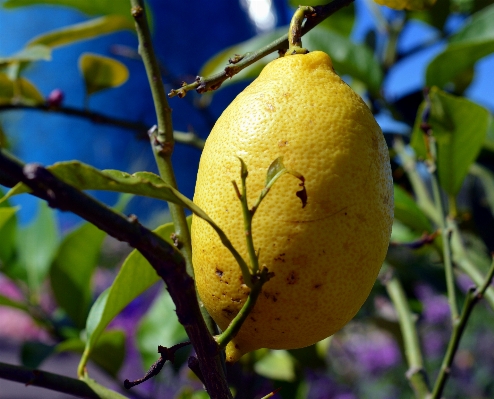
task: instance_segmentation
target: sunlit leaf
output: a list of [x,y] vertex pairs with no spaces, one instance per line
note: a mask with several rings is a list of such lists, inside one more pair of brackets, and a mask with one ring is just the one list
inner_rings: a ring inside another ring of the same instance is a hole
[[[184,328],[179,322],[175,310],[175,306],[170,296],[166,290],[163,290],[159,297],[155,300],[152,306],[140,322],[137,331],[137,344],[146,370],[158,359],[157,350],[157,346],[161,345],[169,347],[187,340],[187,335]],[[176,353],[176,361],[180,353],[187,354],[187,349]]]
[[42,44],[37,44],[30,47],[27,47],[12,55],[7,57],[0,57],[0,65],[15,62],[20,62],[44,60],[51,60],[51,48]]
[[67,235],[63,240],[59,248],[50,270],[50,276],[51,286],[57,303],[67,314],[78,328],[83,328],[89,311],[92,297],[91,283],[94,270],[98,262],[102,244],[106,233],[89,223],[85,223]]
[[432,233],[432,226],[429,220],[418,206],[415,200],[403,189],[400,186],[394,185],[394,202],[395,206],[394,211],[395,218],[407,226],[420,234],[425,232]]
[[456,35],[452,37],[449,44],[444,51],[437,55],[427,67],[426,76],[426,84],[429,86],[435,85],[441,87],[452,81],[459,75],[465,71],[472,68],[478,60],[494,52],[494,18],[494,4],[475,14]]
[[120,86],[127,81],[129,73],[127,67],[119,61],[110,58],[95,54],[85,53],[81,55],[79,62],[79,68],[84,78],[87,96],[93,94],[99,91]]
[[294,381],[295,377],[295,367],[294,360],[286,350],[275,350],[270,352],[254,364],[254,368],[257,373],[267,378],[272,379],[286,381]]
[[[84,367],[96,344],[100,336],[106,327],[113,319],[117,315],[131,302],[160,279],[155,271],[138,251],[134,250],[127,258],[121,268],[111,287],[104,291],[91,308],[86,325],[86,331],[87,337],[84,355],[79,366],[80,368]],[[172,244],[170,236],[174,231],[173,223],[168,223],[155,230],[155,233]]]
[[[470,167],[477,157],[485,140],[490,120],[490,114],[485,108],[465,98],[452,96],[434,87],[430,92],[431,109],[428,121],[432,128],[434,136],[437,142],[437,166],[439,181],[442,187],[448,194],[453,195],[457,194]],[[425,159],[427,155],[423,134],[420,128],[422,114],[425,105],[421,104],[413,131],[411,143],[418,157]]]
[[422,10],[431,8],[435,4],[436,0],[373,0],[378,4],[386,6],[393,9],[400,10]]
[[44,98],[35,86],[28,80],[24,78],[20,78],[16,80],[11,80],[7,74],[0,72],[0,105],[16,103],[21,102],[30,105],[34,105],[44,103]]
[[70,44],[78,41],[85,40],[122,30],[134,29],[134,25],[132,21],[120,15],[109,15],[106,16],[71,25],[42,34],[32,39],[28,44],[28,49],[38,47],[43,47],[48,49]]
[[28,285],[33,292],[37,292],[47,275],[59,244],[58,230],[56,225],[54,211],[50,209],[46,203],[40,201],[38,214],[32,223],[28,226],[19,230],[17,237],[17,244],[18,262],[26,271]]

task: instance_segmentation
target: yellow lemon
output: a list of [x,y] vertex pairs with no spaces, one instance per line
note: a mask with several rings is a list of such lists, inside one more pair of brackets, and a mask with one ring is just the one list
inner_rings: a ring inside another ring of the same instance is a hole
[[[253,237],[255,248],[260,250],[259,263],[275,274],[264,286],[255,306],[237,336],[226,346],[227,361],[234,362],[247,352],[260,348],[287,349],[308,346],[335,333],[355,315],[369,294],[387,251],[393,216],[393,191],[388,151],[380,128],[363,100],[334,73],[330,56],[318,51],[303,55],[292,55],[277,59],[268,64],[257,79],[235,98],[217,121],[206,143],[200,162],[194,200],[225,232],[244,258],[248,260],[241,206],[231,181],[240,181],[240,165],[238,157],[245,161],[249,172],[247,182],[249,205],[253,204],[264,186],[268,167],[280,155],[286,167],[304,175],[308,202],[304,208],[295,193],[300,190],[299,180],[287,173],[276,182],[256,213],[253,222]],[[240,268],[209,225],[195,216],[192,223],[193,260],[198,291],[205,306],[221,329],[225,329],[244,304],[249,292],[243,281]]]

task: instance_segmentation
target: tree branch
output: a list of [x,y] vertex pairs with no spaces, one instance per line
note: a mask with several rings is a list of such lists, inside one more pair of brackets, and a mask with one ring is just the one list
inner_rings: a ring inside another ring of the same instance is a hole
[[231,399],[231,394],[228,388],[220,361],[218,345],[209,332],[203,320],[197,299],[193,279],[186,273],[184,259],[174,247],[140,224],[133,219],[128,219],[90,197],[58,179],[48,170],[37,164],[30,164],[24,165],[10,156],[4,151],[0,149],[0,182],[6,181],[10,182],[19,181],[24,183],[32,190],[34,195],[47,201],[49,206],[65,211],[70,211],[78,215],[115,238],[128,243],[142,254],[165,282],[171,297],[175,304],[178,318],[180,322],[184,327],[195,349],[206,383],[206,388],[211,397],[215,399]]
[[[46,104],[31,105],[23,104],[4,104],[0,106],[0,112],[20,110],[35,111],[60,114],[82,118],[98,124],[109,125],[136,132],[136,138],[140,140],[150,140],[147,132],[150,127],[145,124],[140,122],[136,122],[115,118],[99,113],[81,109],[70,107],[61,106],[57,107],[50,106]],[[186,132],[174,131],[174,140],[179,143],[189,145],[202,150],[205,141],[192,132]]]
[[[287,49],[289,46],[287,33],[266,46],[256,51],[249,52],[242,56],[236,57],[234,61],[221,72],[206,78],[198,76],[195,82],[185,85],[178,89],[171,90],[168,96],[171,97],[178,96],[181,98],[185,96],[188,91],[195,90],[199,93],[202,93],[218,89],[224,81],[232,77],[247,67],[266,56],[276,51]],[[355,0],[336,0],[326,5],[313,7],[315,12],[311,15],[307,16],[307,19],[301,31],[302,35],[307,33],[324,20],[340,9],[351,4]]]

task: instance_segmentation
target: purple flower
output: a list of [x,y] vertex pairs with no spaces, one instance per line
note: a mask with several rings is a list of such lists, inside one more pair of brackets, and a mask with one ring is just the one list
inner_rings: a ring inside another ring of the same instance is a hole
[[47,105],[51,107],[60,107],[64,99],[64,94],[62,90],[58,89],[54,89],[48,96],[46,102],[47,100]]
[[423,310],[422,314],[425,322],[432,324],[440,324],[449,321],[450,317],[450,310],[447,298],[446,296],[440,294],[436,294],[432,288],[425,284],[420,284],[415,287],[415,292],[419,300],[422,302]]

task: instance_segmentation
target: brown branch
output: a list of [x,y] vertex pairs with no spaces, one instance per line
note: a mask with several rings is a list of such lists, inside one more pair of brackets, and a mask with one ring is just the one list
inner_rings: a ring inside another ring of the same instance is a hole
[[[0,107],[0,112],[6,111],[19,110],[35,111],[60,114],[86,119],[94,123],[118,127],[135,132],[137,140],[149,140],[148,131],[150,127],[141,122],[137,122],[111,117],[100,113],[72,107],[60,106],[55,107],[47,104],[30,105],[24,104],[2,104]],[[174,131],[174,137],[175,141],[182,144],[186,144],[202,150],[205,141],[193,132],[180,132]]]
[[30,164],[24,165],[0,149],[0,182],[7,181],[20,181],[24,183],[32,190],[34,195],[47,201],[50,207],[73,212],[120,241],[126,242],[140,252],[148,261],[165,283],[172,299],[176,307],[176,311],[179,321],[184,327],[196,352],[206,383],[206,388],[211,397],[215,399],[230,399],[231,395],[221,366],[218,346],[204,323],[197,299],[193,279],[186,273],[184,259],[174,247],[140,224],[134,219],[128,219],[102,204],[91,197],[56,178],[51,172],[37,164]]
[[[242,70],[266,56],[274,52],[286,50],[289,46],[287,33],[266,46],[256,51],[250,52],[244,55],[236,56],[230,61],[230,65],[226,66],[223,71],[206,78],[197,75],[195,82],[183,85],[180,89],[170,90],[169,97],[179,96],[181,98],[185,96],[188,91],[195,90],[199,93],[216,90],[220,87],[223,82],[237,74]],[[302,36],[311,30],[320,23],[340,9],[351,4],[355,0],[335,0],[323,6],[315,6],[313,14],[308,16],[304,25],[301,31]]]

